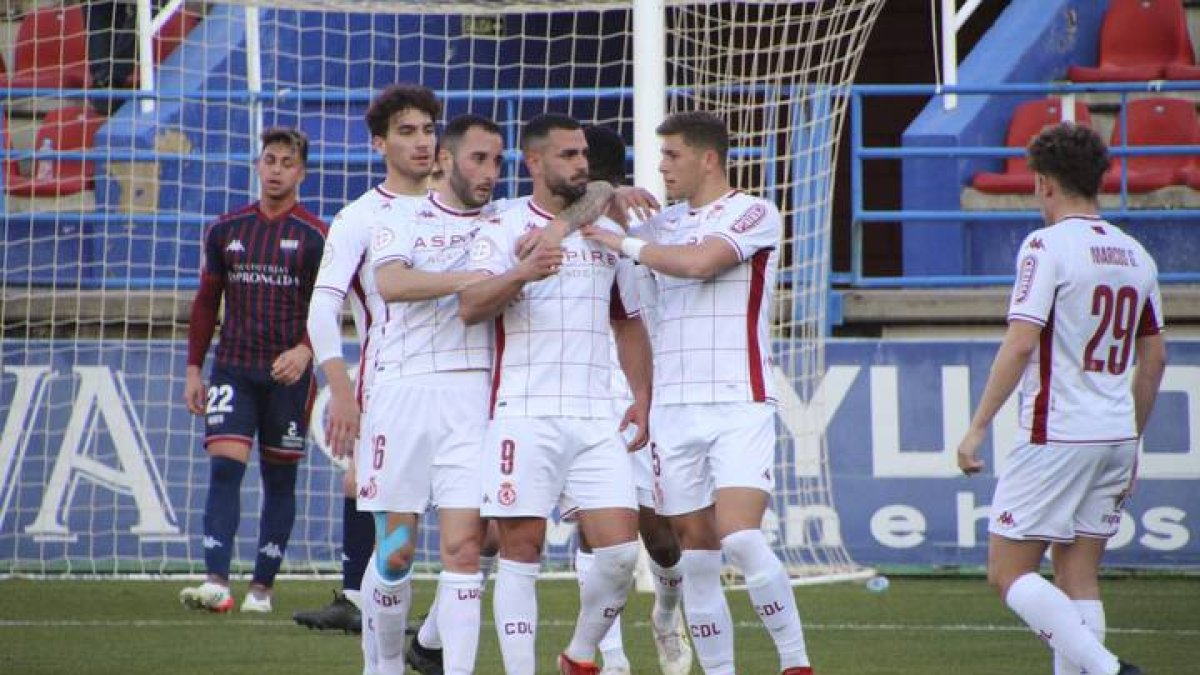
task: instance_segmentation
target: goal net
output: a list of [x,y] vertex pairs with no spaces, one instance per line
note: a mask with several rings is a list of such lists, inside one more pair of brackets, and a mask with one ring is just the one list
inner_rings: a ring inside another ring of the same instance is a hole
[[[787,225],[776,311],[775,361],[781,391],[778,490],[764,526],[796,579],[843,579],[863,573],[846,554],[831,488],[828,455],[820,432],[834,161],[849,84],[883,0],[805,0],[797,2],[420,2],[405,0],[287,0],[261,5],[234,1],[129,3],[103,16],[77,3],[0,0],[0,54],[8,74],[0,81],[3,233],[0,311],[0,573],[149,574],[202,571],[201,518],[208,479],[200,422],[182,404],[188,312],[197,283],[203,225],[254,199],[257,134],[266,125],[298,126],[313,140],[301,201],[326,220],[385,176],[361,117],[374,93],[391,82],[420,82],[440,92],[448,117],[468,111],[493,118],[504,131],[508,152],[498,196],[526,195],[530,189],[515,149],[521,122],[548,110],[611,127],[632,144],[637,128],[653,128],[660,120],[635,117],[635,38],[635,11],[658,5],[663,13],[665,91],[658,92],[667,111],[705,109],[721,115],[733,129],[732,178],[736,186],[777,201]],[[341,469],[320,444],[323,394],[318,401],[298,489],[298,516],[283,570],[295,573],[335,572],[340,563]],[[235,569],[252,565],[260,495],[253,467],[245,480]],[[548,569],[568,569],[573,527],[553,523],[548,536]],[[427,519],[422,542],[424,560],[436,561],[437,526]],[[641,146],[638,164],[654,168],[657,149]],[[358,355],[348,336],[348,363]]]

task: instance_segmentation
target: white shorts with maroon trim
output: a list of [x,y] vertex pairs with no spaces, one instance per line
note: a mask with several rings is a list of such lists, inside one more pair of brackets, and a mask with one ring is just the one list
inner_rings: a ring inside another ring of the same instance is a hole
[[651,412],[651,465],[654,470],[656,511],[661,515],[670,516],[687,514],[712,505],[716,488],[747,487],[770,493],[774,486],[773,474],[776,439],[775,406],[765,403],[737,402],[653,406]]
[[583,511],[605,508],[636,508],[631,465],[626,448],[611,418],[527,417],[494,418],[487,427],[482,458],[483,491],[481,513],[485,517],[549,517],[561,498],[564,509],[573,507]]
[[992,502],[988,527],[989,533],[1015,540],[1043,540],[1053,542],[1073,542],[1077,536],[1108,538],[1117,533],[1121,517],[1120,495],[1132,484],[1137,452],[1136,441],[1109,445],[1039,445],[1024,443],[1013,450],[1004,473],[999,479]]
[[357,447],[356,476],[358,491],[357,505],[360,511],[400,513],[423,513],[432,501],[440,508],[480,508],[480,456],[489,407],[490,384],[487,370],[447,372],[374,380],[362,432],[368,440]]

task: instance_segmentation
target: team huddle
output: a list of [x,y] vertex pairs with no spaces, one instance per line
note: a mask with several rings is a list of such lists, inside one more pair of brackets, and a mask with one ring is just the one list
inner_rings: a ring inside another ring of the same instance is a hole
[[[623,182],[625,149],[616,133],[552,113],[532,118],[521,129],[520,152],[533,184],[528,197],[493,200],[505,149],[501,131],[493,121],[468,114],[450,119],[439,138],[440,101],[424,86],[396,85],[381,92],[365,115],[373,146],[386,162],[387,178],[343,209],[327,229],[297,203],[308,143],[299,132],[274,128],[263,134],[261,201],[221,219],[206,232],[204,269],[189,331],[187,405],[204,418],[211,473],[203,526],[208,581],[180,593],[189,607],[228,612],[235,604],[228,585],[241,479],[257,436],[264,493],[256,571],[241,611],[271,611],[271,590],[295,517],[296,466],[303,453],[316,364],[326,376],[330,393],[325,439],[336,454],[353,458],[346,480],[346,572],[337,610],[361,615],[364,674],[475,673],[484,582],[495,567],[492,607],[505,674],[534,675],[538,618],[536,585],[549,517],[556,512],[578,523],[580,607],[572,636],[557,658],[560,674],[630,673],[618,630],[643,540],[656,596],[650,623],[664,674],[690,673],[693,653],[708,675],[734,674],[734,627],[721,582],[723,560],[738,568],[758,616],[776,644],[782,675],[813,675],[789,575],[760,528],[774,485],[776,434],[770,319],[783,222],[775,204],[733,189],[726,174],[729,134],[721,119],[703,112],[675,113],[657,128],[669,207]],[[412,608],[411,576],[421,515],[431,507],[438,513],[441,570],[433,604],[415,636],[406,635]],[[361,349],[359,376],[352,382],[342,357],[340,311],[350,301]],[[226,318],[209,386],[200,374],[223,294]],[[1067,654],[1094,673],[1114,673],[1115,656],[1094,651]],[[1053,287],[1036,286],[1037,322],[1052,322]],[[1136,335],[1158,335],[1153,308]],[[1130,469],[1124,461],[1105,479],[1116,486]],[[964,442],[965,472],[974,448]]]

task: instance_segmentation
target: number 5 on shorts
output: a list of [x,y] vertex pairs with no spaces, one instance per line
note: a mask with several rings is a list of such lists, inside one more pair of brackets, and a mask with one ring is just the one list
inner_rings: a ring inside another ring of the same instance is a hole
[[514,469],[515,455],[516,446],[514,441],[510,439],[503,439],[500,445],[500,471],[502,475],[511,475]]

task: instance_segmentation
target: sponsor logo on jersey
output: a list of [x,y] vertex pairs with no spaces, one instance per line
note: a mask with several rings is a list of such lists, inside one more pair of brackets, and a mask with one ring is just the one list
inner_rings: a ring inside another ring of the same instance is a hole
[[295,239],[282,239],[280,242],[280,248],[283,250],[297,250],[299,247],[299,241]]
[[746,232],[758,226],[767,214],[766,207],[761,204],[755,204],[735,221],[730,227],[733,232],[741,234]]
[[1021,261],[1019,268],[1019,275],[1015,303],[1020,304],[1028,299],[1036,273],[1037,265],[1037,258],[1033,255],[1026,255]]
[[239,239],[234,239],[226,246],[225,251],[228,252],[232,252],[245,253],[245,247]]

